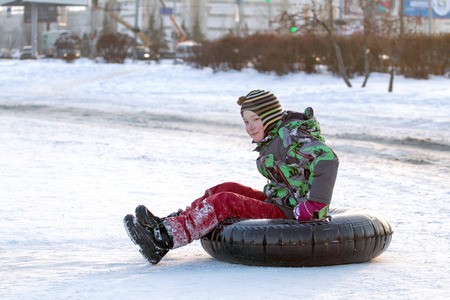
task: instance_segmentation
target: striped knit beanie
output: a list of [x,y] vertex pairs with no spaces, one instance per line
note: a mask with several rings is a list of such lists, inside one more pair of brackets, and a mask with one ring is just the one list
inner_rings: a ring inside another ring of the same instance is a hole
[[269,91],[259,90],[253,90],[245,96],[241,96],[237,102],[241,107],[241,116],[245,110],[251,111],[258,115],[261,119],[264,126],[264,130],[266,134],[270,131],[281,118],[282,116],[282,108],[276,96]]

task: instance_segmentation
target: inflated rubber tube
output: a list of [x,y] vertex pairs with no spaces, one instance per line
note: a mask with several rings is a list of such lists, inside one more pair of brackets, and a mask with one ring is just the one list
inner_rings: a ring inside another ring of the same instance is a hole
[[273,266],[294,267],[321,266],[341,264],[358,263],[369,261],[383,253],[389,246],[393,232],[389,223],[380,215],[372,210],[357,208],[350,209],[334,209],[330,211],[330,217],[327,221],[309,222],[302,223],[293,220],[275,219],[255,219],[251,220],[233,219],[227,220],[221,223],[207,235],[202,238],[201,243],[205,251],[214,258],[231,263],[260,266]]

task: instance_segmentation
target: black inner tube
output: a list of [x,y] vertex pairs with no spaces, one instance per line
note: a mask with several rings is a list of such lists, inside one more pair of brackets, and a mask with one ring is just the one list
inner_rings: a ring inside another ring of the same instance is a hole
[[293,220],[277,219],[230,219],[221,223],[207,235],[202,238],[201,243],[206,252],[216,259],[231,263],[261,266],[276,266],[291,267],[320,266],[366,262],[378,256],[386,250],[390,244],[393,232],[389,223],[379,214],[371,210],[359,208],[335,209],[330,211],[330,219],[325,221],[301,223]]

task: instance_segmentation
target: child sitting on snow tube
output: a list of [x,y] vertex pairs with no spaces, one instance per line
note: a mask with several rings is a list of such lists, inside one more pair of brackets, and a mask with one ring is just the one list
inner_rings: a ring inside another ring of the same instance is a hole
[[132,241],[140,247],[141,254],[152,264],[157,264],[168,251],[188,244],[207,234],[221,222],[229,218],[252,219],[291,219],[301,221],[319,220],[325,218],[331,200],[339,163],[337,156],[324,142],[319,125],[311,108],[307,108],[304,113],[289,111],[283,111],[277,98],[272,92],[261,90],[253,90],[245,96],[240,97],[238,102],[246,131],[257,145],[255,150],[259,152],[257,167],[260,173],[269,180],[262,192],[233,182],[222,183],[207,190],[203,196],[193,202],[187,209],[160,219],[142,205],[138,206],[135,211],[136,216],[129,214],[124,217],[125,228]]

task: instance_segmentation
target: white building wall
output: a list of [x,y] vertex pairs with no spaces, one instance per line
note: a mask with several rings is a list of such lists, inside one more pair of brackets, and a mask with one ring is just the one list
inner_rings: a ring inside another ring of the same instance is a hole
[[[4,48],[10,50],[14,49],[18,49],[25,45],[23,42],[26,38],[26,33],[27,29],[23,21],[23,14],[15,14],[7,16],[5,11],[0,12],[0,48]],[[30,32],[30,29],[27,31]]]
[[[269,4],[264,0],[164,0],[167,7],[173,8],[175,18],[180,26],[184,24],[190,32],[197,18],[203,34],[207,39],[216,39],[228,34],[239,34],[243,35],[270,31],[279,25],[269,22],[276,20],[282,11],[290,13],[300,13],[305,6],[311,3],[311,0],[271,0]],[[103,25],[104,14],[101,9],[94,11],[88,8],[84,11],[69,11],[65,20],[67,24],[39,24],[38,32],[49,29],[65,29],[73,31],[81,36],[85,33],[89,35],[100,32]],[[9,47],[19,48],[29,44],[29,24],[23,24],[23,15],[15,13],[9,17],[4,6],[0,10],[0,48]],[[168,16],[160,14],[161,5],[160,0],[139,0],[139,20],[140,28],[144,30],[148,29],[150,15],[156,13],[158,25],[162,22],[168,38],[177,39],[171,22]],[[135,0],[100,0],[100,7],[104,7],[107,1],[117,1],[120,5],[120,15],[132,25],[135,21]],[[434,19],[432,23],[432,29],[434,33],[441,32],[450,32],[450,19]],[[344,0],[332,0],[335,8],[335,17],[339,16],[341,10],[336,9]],[[424,19],[423,24],[419,29],[425,33],[429,29],[428,20]],[[131,31],[119,24],[117,26],[119,31],[132,35]],[[343,16],[347,19],[357,18],[357,16]],[[327,3],[325,0],[315,1],[322,4]]]

